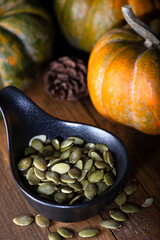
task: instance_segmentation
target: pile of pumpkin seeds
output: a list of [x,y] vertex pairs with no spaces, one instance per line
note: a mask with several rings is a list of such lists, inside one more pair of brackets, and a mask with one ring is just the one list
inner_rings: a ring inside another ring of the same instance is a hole
[[71,204],[88,201],[108,190],[114,183],[116,176],[116,168],[113,156],[109,148],[105,144],[97,143],[98,144],[84,142],[82,138],[72,136],[65,139],[60,142],[58,139],[49,140],[46,135],[39,135],[34,137],[30,140],[28,145],[24,150],[24,157],[18,162],[18,168],[26,179],[30,185],[32,185],[37,194],[41,197],[57,203]]

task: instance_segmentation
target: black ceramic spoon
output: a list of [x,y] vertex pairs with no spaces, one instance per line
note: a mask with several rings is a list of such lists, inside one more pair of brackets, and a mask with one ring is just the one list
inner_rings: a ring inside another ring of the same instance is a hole
[[[12,174],[15,181],[24,196],[34,209],[35,209],[40,213],[50,218],[58,221],[67,222],[79,221],[94,216],[106,206],[113,198],[125,182],[128,174],[130,162],[129,162],[128,153],[123,143],[116,137],[112,134],[102,129],[89,125],[72,122],[63,121],[55,118],[45,112],[35,104],[23,93],[15,87],[9,86],[0,91],[0,107],[5,123],[7,135],[9,158]],[[87,142],[102,143],[107,144],[114,156],[116,161],[117,175],[115,184],[105,193],[100,196],[95,198],[89,202],[72,205],[58,204],[42,199],[32,192],[29,187],[24,181],[17,168],[18,161],[23,157],[24,149],[28,144],[29,140],[33,137],[41,134],[46,134],[51,139],[58,137],[65,138],[69,136],[77,136],[82,138]]]

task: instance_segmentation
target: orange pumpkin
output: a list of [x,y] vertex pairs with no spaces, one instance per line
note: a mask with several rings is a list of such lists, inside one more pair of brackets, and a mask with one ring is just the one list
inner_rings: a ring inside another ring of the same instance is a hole
[[[134,128],[148,134],[156,135],[160,134],[160,41],[150,28],[137,19],[128,5],[122,8],[125,19],[134,30],[125,28],[119,29],[121,28],[114,29],[109,32],[100,39],[91,53],[88,66],[88,90],[93,104],[100,114],[107,118]],[[141,36],[134,32],[137,31]]]

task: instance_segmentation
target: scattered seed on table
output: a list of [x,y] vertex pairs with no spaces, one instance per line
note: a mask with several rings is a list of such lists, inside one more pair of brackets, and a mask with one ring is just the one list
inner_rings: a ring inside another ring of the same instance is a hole
[[126,203],[127,199],[127,197],[126,193],[122,191],[123,192],[121,192],[116,196],[114,200],[116,204],[120,206]]
[[142,207],[149,207],[153,204],[154,200],[154,198],[152,197],[149,198],[148,197],[142,205]]
[[28,215],[20,215],[22,216],[15,217],[13,220],[13,222],[17,225],[22,226],[26,226],[30,225],[33,221],[34,220],[33,217],[32,217]]
[[61,227],[57,228],[57,231],[62,237],[67,238],[72,238],[74,234],[73,230],[70,229],[65,227]]
[[35,217],[35,221],[38,226],[43,227],[49,227],[50,225],[50,220],[46,217],[40,214],[39,214]]
[[100,231],[98,229],[94,228],[86,228],[81,230],[80,229],[79,235],[80,237],[87,238],[96,236]]
[[112,218],[118,221],[126,221],[127,219],[127,215],[125,213],[118,209],[112,209],[112,211],[111,209],[109,213]]
[[135,213],[139,211],[140,210],[140,206],[139,206],[135,203],[128,202],[120,206],[121,211],[125,212],[126,213]]
[[113,219],[109,219],[107,220],[103,220],[100,224],[102,227],[110,229],[116,229],[122,227],[122,224],[120,222]]
[[62,238],[58,232],[51,232],[53,233],[49,233],[48,236],[48,240],[62,240]]
[[123,190],[127,195],[131,195],[133,193],[137,190],[137,184],[133,182],[125,186]]

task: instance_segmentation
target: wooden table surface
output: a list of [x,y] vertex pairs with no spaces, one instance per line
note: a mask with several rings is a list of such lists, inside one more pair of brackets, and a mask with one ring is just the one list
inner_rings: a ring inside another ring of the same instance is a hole
[[136,181],[138,185],[138,189],[134,195],[130,196],[130,199],[141,205],[147,197],[154,196],[154,202],[152,206],[148,208],[143,208],[139,213],[131,214],[128,221],[124,223],[122,228],[112,231],[102,228],[99,224],[102,219],[106,219],[109,217],[108,212],[112,205],[106,207],[102,212],[91,218],[82,222],[70,223],[62,223],[53,221],[49,230],[41,228],[34,223],[26,227],[20,227],[15,225],[12,221],[13,217],[23,214],[30,214],[34,216],[38,213],[28,204],[15,184],[11,175],[8,158],[8,154],[6,134],[3,120],[0,120],[0,240],[41,240],[47,239],[47,235],[49,231],[55,231],[58,226],[66,226],[75,230],[75,235],[73,239],[83,239],[77,236],[79,230],[86,227],[95,227],[101,230],[101,233],[92,239],[111,240],[160,240],[160,136],[151,136],[143,134],[135,130],[118,124],[112,123],[105,119],[97,113],[92,104],[89,97],[83,100],[75,102],[62,102],[55,100],[53,100],[45,93],[42,79],[37,79],[33,85],[25,92],[29,97],[43,109],[51,115],[60,119],[86,123],[101,127],[113,133],[121,139],[126,145],[130,154],[131,164],[131,172],[134,181]]

